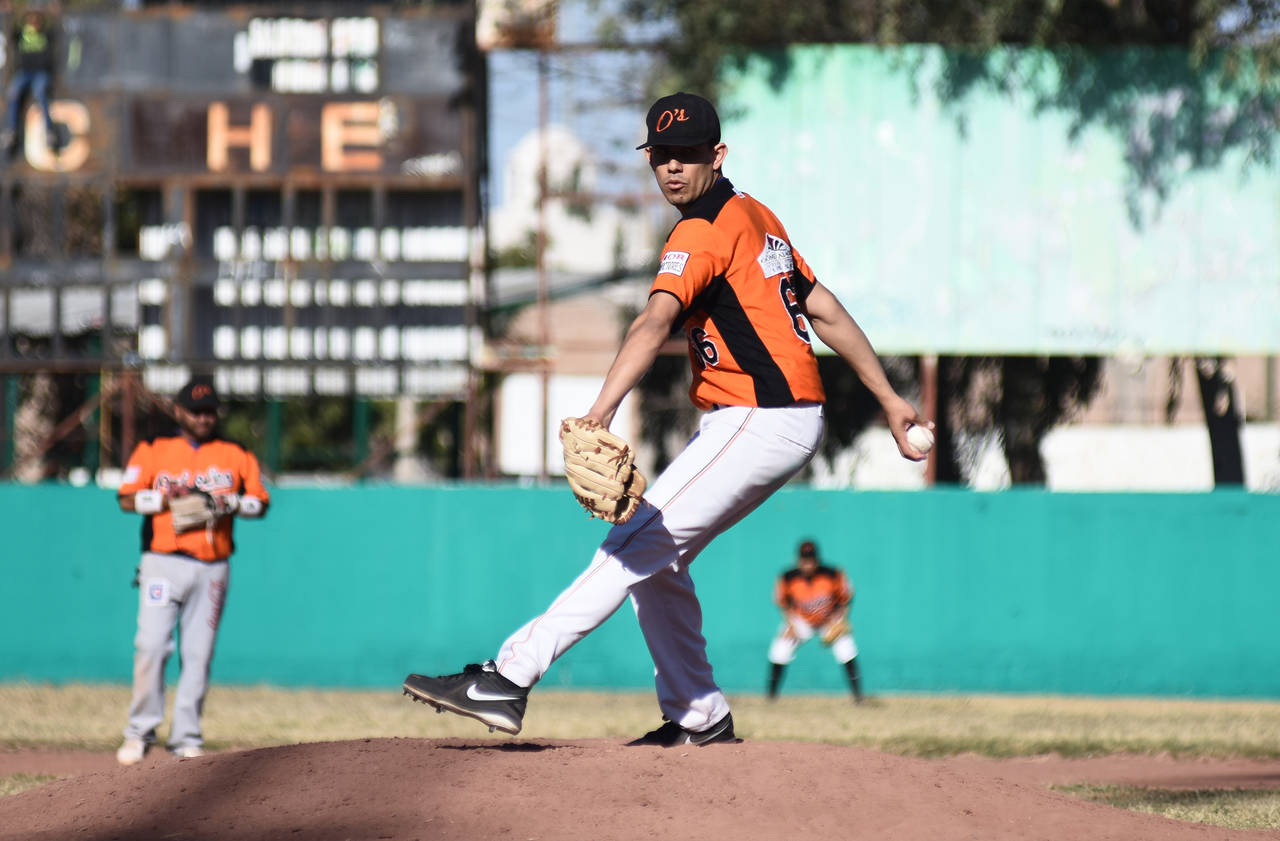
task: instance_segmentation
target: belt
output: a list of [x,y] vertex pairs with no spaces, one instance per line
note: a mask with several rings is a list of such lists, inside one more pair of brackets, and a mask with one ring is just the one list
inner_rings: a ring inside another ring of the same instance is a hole
[[208,560],[201,559],[184,552],[157,552],[153,550],[146,550],[150,554],[154,554],[183,559],[198,563],[211,563],[226,562],[227,558]]
[[[765,408],[796,408],[812,406],[817,406],[824,405],[816,401],[799,401],[784,406],[768,407]],[[733,404],[728,404],[712,403],[710,409],[715,410],[734,407],[743,408],[754,408],[749,406],[737,406]]]

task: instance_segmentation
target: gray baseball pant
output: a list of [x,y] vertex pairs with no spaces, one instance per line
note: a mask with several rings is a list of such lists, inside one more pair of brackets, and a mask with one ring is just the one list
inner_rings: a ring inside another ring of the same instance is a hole
[[203,745],[201,720],[215,642],[229,581],[228,561],[203,562],[183,555],[143,553],[139,574],[139,600],[133,674],[133,692],[124,737],[156,742],[156,728],[164,721],[165,695],[165,667],[175,647],[174,632],[178,628],[181,669],[175,699],[168,746],[172,749]]

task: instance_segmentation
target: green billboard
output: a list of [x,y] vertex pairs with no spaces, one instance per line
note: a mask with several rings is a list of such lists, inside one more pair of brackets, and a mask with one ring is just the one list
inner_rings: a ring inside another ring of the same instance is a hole
[[[800,253],[854,314],[880,352],[990,354],[1265,354],[1280,351],[1280,170],[1248,159],[1259,150],[1229,136],[1246,122],[1239,87],[1224,91],[1189,70],[1186,53],[1172,50],[1126,50],[1081,54],[1068,93],[1052,54],[1034,50],[987,54],[986,62],[1001,62],[995,84],[957,86],[955,54],[931,45],[893,49],[844,45],[800,47],[726,69],[723,113],[729,178],[777,212]],[[1105,96],[1110,110],[1094,120],[1079,120],[1091,96]],[[1181,146],[1161,155],[1170,132],[1180,132]],[[1187,122],[1205,137],[1186,142]]]

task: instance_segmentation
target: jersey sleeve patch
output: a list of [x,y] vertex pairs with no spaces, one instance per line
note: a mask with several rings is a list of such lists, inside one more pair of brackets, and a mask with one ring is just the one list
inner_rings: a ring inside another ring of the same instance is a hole
[[684,251],[669,251],[663,254],[657,274],[671,274],[677,276],[682,276],[686,265],[690,257],[690,252]]
[[766,234],[764,247],[757,260],[766,279],[784,273],[792,272],[795,268],[795,263],[790,246],[785,240],[771,234]]

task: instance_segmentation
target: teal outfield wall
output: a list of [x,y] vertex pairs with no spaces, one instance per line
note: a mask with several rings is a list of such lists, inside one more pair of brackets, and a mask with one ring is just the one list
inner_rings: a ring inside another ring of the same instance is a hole
[[[730,692],[759,692],[766,677],[765,651],[779,619],[770,599],[773,581],[802,537],[816,538],[827,560],[846,567],[858,588],[853,613],[867,689],[874,692],[1029,692],[1258,697],[1280,697],[1280,550],[1280,496],[1229,492],[1166,495],[1057,494],[1035,491],[832,492],[789,487],[707,549],[692,567],[705,611],[705,632],[718,679]],[[365,488],[280,488],[266,521],[237,523],[238,551],[213,675],[217,683],[397,689],[406,672],[448,672],[493,655],[504,636],[545,607],[585,564],[607,527],[584,516],[566,490],[486,486]],[[3,576],[0,580],[0,681],[128,682],[137,591],[129,587],[137,558],[139,518],[118,512],[112,491],[54,485],[0,485]],[[652,667],[628,605],[551,668],[545,686],[639,688],[651,686]],[[788,690],[839,690],[842,677],[826,651],[814,644],[803,648],[785,684]]]

